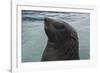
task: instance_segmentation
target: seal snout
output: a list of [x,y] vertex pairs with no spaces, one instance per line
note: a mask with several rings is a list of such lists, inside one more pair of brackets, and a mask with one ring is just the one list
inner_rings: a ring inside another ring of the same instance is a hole
[[50,25],[52,21],[53,20],[47,17],[44,18],[45,28],[48,28]]
[[49,22],[51,20],[49,18],[45,17],[44,20],[45,22]]
[[43,19],[47,22],[51,20],[50,18],[46,17]]

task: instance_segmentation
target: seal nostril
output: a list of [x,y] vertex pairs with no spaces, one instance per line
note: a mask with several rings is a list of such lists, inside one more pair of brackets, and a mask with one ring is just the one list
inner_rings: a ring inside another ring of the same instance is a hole
[[49,22],[53,20],[50,18],[46,17],[43,19],[47,22]]
[[45,26],[49,26],[51,20],[49,19],[51,18],[45,17],[44,20]]

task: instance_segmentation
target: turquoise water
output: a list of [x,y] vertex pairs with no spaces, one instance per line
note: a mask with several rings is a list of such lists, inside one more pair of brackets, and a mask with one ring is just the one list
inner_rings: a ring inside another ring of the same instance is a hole
[[89,32],[90,28],[90,14],[88,13],[81,13],[65,12],[67,13],[61,12],[51,12],[38,11],[26,10],[22,10],[22,32],[21,30],[22,34],[22,62],[34,62],[41,61],[42,54],[46,46],[48,38],[47,37],[44,30],[44,20],[43,22],[44,17],[52,17],[60,19],[68,23],[74,27],[78,33],[79,39],[79,47],[80,59],[89,59],[90,57],[90,30]]

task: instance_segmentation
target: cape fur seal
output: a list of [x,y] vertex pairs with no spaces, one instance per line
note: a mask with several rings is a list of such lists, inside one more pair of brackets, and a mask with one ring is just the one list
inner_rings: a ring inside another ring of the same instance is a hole
[[64,60],[79,60],[79,47],[78,36],[76,31],[72,26],[67,23],[63,21],[47,17],[45,17],[44,20],[45,27],[43,28],[45,28],[45,32],[48,38],[48,42],[46,47],[43,53],[41,61],[49,61]]

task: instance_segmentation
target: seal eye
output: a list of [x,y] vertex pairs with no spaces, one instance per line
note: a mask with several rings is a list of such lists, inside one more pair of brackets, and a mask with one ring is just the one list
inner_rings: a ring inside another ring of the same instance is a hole
[[57,24],[59,25],[54,25],[56,29],[64,29],[65,27],[66,26],[62,25]]
[[60,28],[62,29],[66,27],[64,26],[63,24]]

